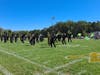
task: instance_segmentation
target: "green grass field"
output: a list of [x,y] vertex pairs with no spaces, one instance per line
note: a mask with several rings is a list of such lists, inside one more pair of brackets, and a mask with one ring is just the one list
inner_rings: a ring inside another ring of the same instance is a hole
[[[89,58],[89,53],[94,52],[100,52],[100,40],[82,40],[74,39],[72,43],[67,43],[67,45],[62,45],[61,43],[57,43],[57,47],[55,48],[51,48],[47,45],[47,41],[46,41],[39,43],[38,43],[34,46],[30,46],[28,42],[26,40],[25,44],[22,44],[19,40],[18,43],[14,43],[12,44],[8,42],[9,43],[6,43],[0,42],[0,65],[4,67],[4,68],[3,72],[1,67],[0,71],[0,75],[8,75],[4,73],[6,72],[6,70],[12,75],[100,75],[100,62],[94,63],[89,63],[88,60],[89,62],[88,56]],[[77,56],[77,58],[71,58],[71,56]]]

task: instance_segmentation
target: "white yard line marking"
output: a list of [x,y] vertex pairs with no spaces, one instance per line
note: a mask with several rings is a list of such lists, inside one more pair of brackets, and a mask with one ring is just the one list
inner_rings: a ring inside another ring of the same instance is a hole
[[[76,74],[74,75],[81,75],[86,74],[87,70],[82,70]],[[93,75],[90,71],[89,74],[89,75]]]
[[[35,62],[23,57],[10,52],[4,50],[4,48],[2,48],[3,50],[0,49],[0,52],[7,53],[5,54],[11,55],[18,58],[26,61],[30,63],[38,66],[47,70],[44,72],[50,72],[48,73],[53,72],[54,72],[58,74],[59,72],[56,71],[50,68],[45,66],[46,65],[42,65],[40,64]],[[60,75],[63,75],[63,73],[60,73]],[[1,47],[0,46],[0,48],[1,48]],[[7,49],[6,48],[6,50],[7,50]]]
[[5,75],[14,75],[10,72],[5,68],[1,65],[0,66],[0,71]]
[[69,45],[57,45],[60,47],[68,47],[66,48],[71,47],[78,47],[87,48],[89,46],[85,46],[78,44],[74,45],[71,45],[67,44]]
[[75,60],[72,61],[68,63],[61,66],[55,67],[54,70],[59,70],[60,69],[68,66],[74,64],[83,60],[83,59],[87,59],[89,57],[83,57],[83,58]]
[[54,68],[54,70],[58,70],[62,68],[67,67],[70,65],[74,64],[83,60],[84,59],[77,59],[79,60],[75,60],[66,64],[59,66]]
[[14,56],[18,58],[26,61],[32,64],[36,65],[45,69],[50,70],[50,68],[49,68],[44,65],[39,64],[30,60],[23,57],[10,52],[8,52],[4,50],[0,50],[0,52],[1,52]]
[[47,64],[52,60],[48,60],[44,62],[43,63],[43,64]]
[[[79,71],[79,75],[81,75],[85,73],[86,75],[87,70],[85,70],[80,72]],[[93,73],[91,72],[89,72],[89,75],[93,75]]]
[[[83,60],[83,59],[87,59],[89,57],[85,57],[80,59],[74,60],[68,63],[54,68],[52,71],[57,71],[58,70],[69,66],[70,65],[74,64]],[[57,72],[62,73],[60,71]],[[50,72],[51,72],[51,71],[47,71]]]
[[75,75],[81,75],[87,72],[87,70],[82,70]]

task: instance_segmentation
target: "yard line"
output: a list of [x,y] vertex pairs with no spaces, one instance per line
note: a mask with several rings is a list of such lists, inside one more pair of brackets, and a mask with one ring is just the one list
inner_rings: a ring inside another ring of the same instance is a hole
[[[75,75],[81,75],[89,71],[85,70],[82,70]],[[93,75],[92,72],[89,72],[89,75]]]
[[82,75],[82,74],[87,72],[87,70],[82,70],[75,75]]
[[80,59],[74,60],[68,63],[54,68],[53,70],[58,70],[62,68],[66,67],[72,64],[74,64],[83,60],[83,59],[87,59],[89,57],[85,57]]
[[0,66],[0,71],[5,75],[14,75],[10,72],[5,68],[1,65]]
[[66,45],[59,45],[57,46],[62,47],[60,46],[68,48],[71,47],[79,47],[84,48],[88,48],[88,46],[84,46],[79,44],[73,45],[68,45],[70,44]]
[[[18,58],[26,61],[30,63],[38,66],[45,69],[50,73],[50,72],[54,72],[58,74],[59,75],[59,74],[62,75],[64,74],[59,72],[58,72],[54,70],[51,68],[44,66],[46,65],[42,65],[40,64],[35,62],[23,57],[10,52],[4,50],[5,49],[0,47],[0,52],[6,53],[6,54],[14,56]],[[3,50],[1,50],[2,48]],[[7,48],[6,50],[8,50]]]
[[66,67],[72,64],[74,64],[83,60],[84,59],[77,59],[79,60],[75,60],[66,64],[59,66],[54,68],[54,70],[58,70],[62,68]]
[[76,75],[83,75],[81,74],[88,72],[85,70],[83,70],[77,73],[79,74]]
[[[62,68],[66,67],[72,64],[74,64],[83,60],[83,58],[82,59],[78,59],[70,62],[61,66],[55,67],[54,69],[47,67],[44,65],[39,64],[30,60],[23,57],[10,52],[8,52],[4,50],[0,50],[1,52],[14,56],[18,58],[26,61],[32,64],[34,64],[47,70],[48,71],[44,71],[47,73],[54,72],[58,74],[59,75],[65,75],[63,73],[59,71],[58,72],[56,71]],[[85,58],[86,58],[88,57],[83,57]],[[4,49],[3,47],[2,49]],[[7,48],[6,50],[8,50]]]
[[[83,60],[83,59],[87,59],[89,57],[85,57],[80,59],[74,60],[66,64],[56,67],[53,69],[51,69],[53,70],[48,72],[56,71],[65,67],[69,67],[67,66],[74,64]],[[61,73],[61,71],[57,71],[60,73]]]
[[3,50],[0,49],[0,53],[1,52],[14,56],[18,58],[26,61],[30,63],[38,66],[48,70],[51,70],[51,68],[49,68],[44,65],[42,65],[38,63],[32,61],[28,59],[18,55],[7,51]]

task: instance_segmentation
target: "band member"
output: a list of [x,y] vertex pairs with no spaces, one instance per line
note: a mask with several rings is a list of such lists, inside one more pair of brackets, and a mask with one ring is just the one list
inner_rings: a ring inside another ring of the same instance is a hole
[[56,47],[55,43],[56,37],[57,36],[53,33],[51,33],[50,38],[50,46],[53,47],[53,46]]
[[62,36],[62,44],[66,44],[66,33],[63,33]]
[[68,34],[68,42],[72,42],[72,41],[71,37],[72,33],[69,29]]

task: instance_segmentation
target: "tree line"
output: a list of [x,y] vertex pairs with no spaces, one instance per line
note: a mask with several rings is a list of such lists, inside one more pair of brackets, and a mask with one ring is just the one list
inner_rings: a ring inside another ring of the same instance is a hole
[[4,32],[8,33],[9,37],[12,33],[17,34],[20,36],[21,34],[25,34],[29,35],[33,33],[36,35],[43,34],[45,38],[46,36],[47,38],[47,33],[50,32],[50,33],[54,32],[56,34],[60,32],[62,33],[66,33],[67,34],[70,29],[71,33],[72,31],[73,37],[77,37],[77,34],[80,33],[83,35],[81,36],[85,36],[89,33],[97,31],[100,31],[100,21],[93,22],[81,21],[76,22],[72,21],[68,21],[64,22],[58,22],[55,24],[47,28],[41,29],[43,30],[38,30],[24,31],[19,31],[5,30],[1,28],[0,29],[0,37]]

